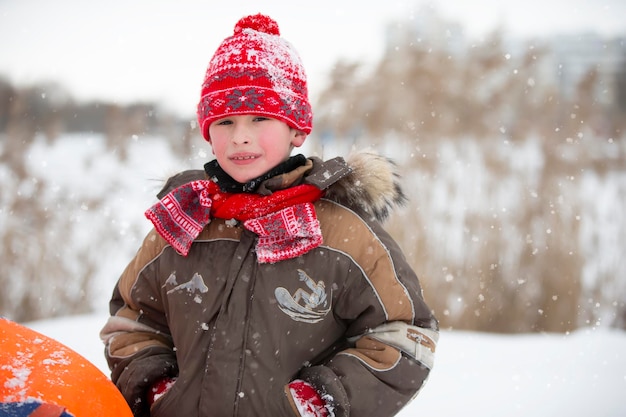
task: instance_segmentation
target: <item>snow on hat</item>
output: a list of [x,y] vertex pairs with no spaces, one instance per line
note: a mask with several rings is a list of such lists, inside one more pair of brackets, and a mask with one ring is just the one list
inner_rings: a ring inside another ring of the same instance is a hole
[[207,68],[197,112],[200,129],[205,139],[210,141],[209,126],[214,121],[230,115],[256,114],[275,118],[283,121],[293,128],[309,133],[312,129],[312,110],[309,102],[305,70],[298,54],[294,47],[280,36],[278,24],[271,18],[265,15],[259,14],[241,18],[234,28],[234,34],[223,41],[216,51]]

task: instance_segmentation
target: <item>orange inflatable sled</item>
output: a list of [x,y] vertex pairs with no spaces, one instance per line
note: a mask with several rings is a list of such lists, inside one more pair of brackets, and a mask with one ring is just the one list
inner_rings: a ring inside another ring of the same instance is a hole
[[[46,409],[59,409],[62,413],[44,415],[84,417],[132,417],[132,413],[121,394],[107,376],[85,358],[61,343],[53,339],[4,318],[0,318],[0,417],[9,407],[40,408],[39,415]],[[32,415],[30,414],[9,414],[13,415]]]

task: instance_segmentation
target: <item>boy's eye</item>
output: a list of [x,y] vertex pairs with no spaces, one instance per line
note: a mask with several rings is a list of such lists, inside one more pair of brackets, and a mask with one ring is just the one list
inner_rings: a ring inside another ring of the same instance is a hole
[[232,124],[232,121],[228,120],[222,120],[217,122],[217,125],[227,125]]
[[256,118],[255,116],[254,121],[261,121],[268,120],[268,118],[267,117],[259,116],[257,117]]

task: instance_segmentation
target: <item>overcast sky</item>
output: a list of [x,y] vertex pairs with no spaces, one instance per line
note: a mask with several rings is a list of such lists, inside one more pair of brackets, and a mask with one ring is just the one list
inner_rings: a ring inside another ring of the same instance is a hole
[[297,47],[307,69],[312,93],[322,86],[324,75],[339,58],[370,60],[382,53],[385,24],[389,21],[422,14],[425,7],[434,7],[443,18],[460,23],[468,36],[478,39],[498,27],[516,37],[539,37],[547,34],[592,31],[604,36],[626,35],[626,0],[440,0],[434,3],[427,0],[403,1],[387,0],[370,4],[361,0],[317,0],[304,3],[291,0],[265,0],[262,6],[249,6],[254,2],[235,0],[218,2],[207,0],[116,0],[98,1],[72,0],[0,0],[0,74],[19,84],[50,80],[61,82],[78,99],[99,98],[124,102],[141,99],[156,100],[183,114],[194,113],[204,71],[215,49],[224,38],[231,35],[235,23],[243,15],[262,12],[277,20],[283,36]]

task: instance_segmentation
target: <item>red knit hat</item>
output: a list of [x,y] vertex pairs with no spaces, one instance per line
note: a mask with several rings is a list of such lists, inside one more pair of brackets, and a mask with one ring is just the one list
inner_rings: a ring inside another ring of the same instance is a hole
[[305,70],[297,52],[291,44],[280,37],[278,24],[268,16],[258,14],[242,18],[234,27],[234,35],[225,39],[217,49],[209,64],[202,87],[200,100],[197,113],[200,129],[205,139],[210,141],[209,127],[212,122],[229,115],[258,114],[282,120],[291,127],[309,134],[312,129],[312,110],[309,102]]

